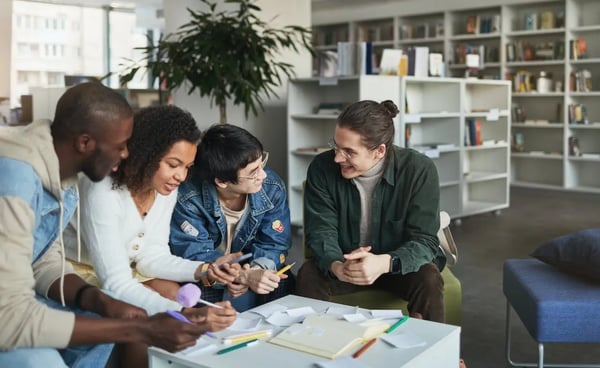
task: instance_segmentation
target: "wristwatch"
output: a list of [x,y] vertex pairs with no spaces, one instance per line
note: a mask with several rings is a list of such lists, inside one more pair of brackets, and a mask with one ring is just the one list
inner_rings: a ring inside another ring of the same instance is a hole
[[399,273],[401,270],[401,265],[400,258],[398,255],[390,254],[391,257],[390,262],[390,267],[389,272],[392,273]]

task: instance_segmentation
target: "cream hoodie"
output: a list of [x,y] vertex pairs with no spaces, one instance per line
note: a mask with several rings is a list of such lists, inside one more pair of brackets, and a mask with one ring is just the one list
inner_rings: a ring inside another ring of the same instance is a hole
[[[21,347],[51,347],[62,348],[67,346],[73,332],[75,321],[74,313],[50,308],[35,299],[35,293],[46,297],[50,285],[62,276],[63,266],[68,274],[74,272],[70,266],[64,266],[64,259],[59,240],[54,239],[41,240],[55,243],[33,264],[34,233],[38,236],[49,233],[44,232],[40,211],[34,212],[44,193],[39,184],[57,200],[62,211],[63,200],[61,188],[67,188],[76,184],[76,177],[60,182],[59,163],[53,146],[49,121],[39,121],[23,127],[0,127],[0,134],[0,327],[0,351]],[[19,160],[17,167],[21,166],[22,170],[11,170],[15,163],[4,158]]]

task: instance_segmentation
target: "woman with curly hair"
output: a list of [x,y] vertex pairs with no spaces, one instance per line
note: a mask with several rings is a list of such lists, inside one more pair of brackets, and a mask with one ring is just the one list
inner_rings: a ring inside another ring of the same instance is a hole
[[[140,110],[134,117],[133,133],[127,144],[129,155],[118,168],[114,168],[111,176],[97,183],[81,177],[79,184],[80,192],[81,230],[83,247],[79,246],[75,235],[76,221],[72,221],[65,233],[67,256],[73,263],[77,272],[90,283],[96,283],[116,298],[145,309],[149,315],[170,310],[180,311],[184,307],[175,300],[180,282],[196,282],[203,271],[209,271],[212,278],[224,283],[234,281],[229,275],[203,262],[191,261],[171,254],[168,243],[170,218],[176,202],[178,186],[186,179],[189,167],[193,164],[201,134],[190,114],[174,106],[160,106]],[[215,309],[210,312],[205,308],[187,308],[182,312],[192,320],[208,318],[206,313],[215,313],[219,322],[211,327],[211,331],[227,327],[235,318],[228,317],[235,313],[229,303],[222,303],[226,311]],[[221,263],[240,254],[235,254],[217,261]],[[231,270],[239,265],[223,265],[224,269]]]

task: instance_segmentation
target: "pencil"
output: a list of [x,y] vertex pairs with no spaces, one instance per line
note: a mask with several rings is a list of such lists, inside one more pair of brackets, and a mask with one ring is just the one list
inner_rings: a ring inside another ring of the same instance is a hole
[[370,340],[363,346],[352,355],[353,358],[358,358],[369,348],[376,342],[377,338],[375,337]]
[[280,276],[281,275],[290,269],[291,269],[291,267],[295,265],[296,262],[294,262],[290,264],[285,266],[278,271],[277,270],[276,275]]

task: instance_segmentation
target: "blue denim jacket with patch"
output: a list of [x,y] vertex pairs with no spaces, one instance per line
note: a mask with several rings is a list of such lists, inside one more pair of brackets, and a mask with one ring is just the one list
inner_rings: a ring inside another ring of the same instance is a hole
[[[273,171],[266,167],[267,176],[263,182],[261,190],[256,193],[249,194],[248,207],[237,226],[230,252],[254,253],[251,265],[258,265],[263,268],[273,270],[280,269],[285,262],[291,243],[291,231],[290,216],[285,185],[281,178]],[[171,221],[170,244],[172,253],[185,258],[198,261],[213,261],[224,254],[217,249],[226,235],[227,228],[226,219],[219,202],[214,184],[203,181],[189,181],[182,184],[179,189],[178,198]]]

